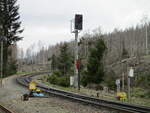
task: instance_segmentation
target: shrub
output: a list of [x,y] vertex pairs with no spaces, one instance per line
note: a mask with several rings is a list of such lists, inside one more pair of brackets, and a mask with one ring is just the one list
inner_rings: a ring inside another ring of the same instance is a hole
[[60,76],[61,76],[61,73],[57,70],[53,72],[53,75]]
[[148,99],[149,97],[150,99],[150,90],[146,93]]
[[104,82],[109,89],[111,90],[115,90],[116,87],[115,82],[117,78],[117,77],[114,71],[110,70],[112,71],[107,72],[107,73],[104,77]]
[[70,84],[69,80],[69,76],[64,76],[60,77],[60,76],[53,73],[53,74],[48,77],[48,82],[52,83],[50,84],[59,85],[64,87],[68,87],[70,85],[69,82]]
[[57,80],[57,85],[64,86],[65,87],[69,87],[69,77],[63,76],[65,77],[58,77]]
[[140,88],[134,88],[132,92],[131,91],[131,96],[144,98],[146,97],[146,91],[144,89]]
[[57,84],[57,78],[59,78],[55,75],[53,74],[49,76],[48,81],[52,84]]
[[84,87],[88,85],[88,76],[86,76],[87,72],[86,70],[85,70],[81,72],[81,83]]

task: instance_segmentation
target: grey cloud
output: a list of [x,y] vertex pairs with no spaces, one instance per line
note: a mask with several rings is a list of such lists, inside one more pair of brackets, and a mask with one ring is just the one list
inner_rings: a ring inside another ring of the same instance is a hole
[[[69,31],[70,27],[69,22],[74,16],[75,13],[82,13],[84,16],[84,27],[83,25],[84,30],[82,31],[89,29],[91,30],[101,25],[103,29],[107,31],[111,31],[113,28],[117,27],[124,28],[130,26],[128,25],[136,24],[138,23],[141,17],[142,13],[146,13],[150,15],[150,1],[148,0],[19,0],[21,17],[22,22],[25,27],[25,31],[23,35],[26,36],[31,37],[29,38],[24,37],[24,41],[28,41],[28,39],[35,39],[31,41],[33,41],[37,40],[37,41],[41,39],[41,35],[36,34],[39,28],[44,29],[48,29],[49,32],[44,32],[44,30],[43,31],[43,40],[47,40],[52,36],[55,34],[55,36],[58,41],[58,42],[62,40],[60,39],[65,39],[65,37],[70,37],[70,33]],[[62,37],[63,38],[59,38],[61,33]],[[50,43],[56,42],[56,39],[55,41],[54,41]],[[65,32],[63,35],[63,31]],[[66,34],[68,31],[68,35]]]

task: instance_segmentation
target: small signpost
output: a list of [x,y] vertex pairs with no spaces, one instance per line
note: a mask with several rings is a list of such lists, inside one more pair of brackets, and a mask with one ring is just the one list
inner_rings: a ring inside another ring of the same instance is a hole
[[130,78],[133,77],[134,77],[134,69],[131,67],[128,74],[128,100],[130,101],[131,94],[130,87]]
[[70,76],[70,86],[73,86],[74,84],[74,76]]
[[120,92],[120,79],[117,79],[115,83],[116,83],[117,87],[117,93]]
[[131,67],[129,71],[129,77],[134,77],[134,69]]
[[116,85],[119,85],[120,83],[120,79],[117,79],[116,81]]

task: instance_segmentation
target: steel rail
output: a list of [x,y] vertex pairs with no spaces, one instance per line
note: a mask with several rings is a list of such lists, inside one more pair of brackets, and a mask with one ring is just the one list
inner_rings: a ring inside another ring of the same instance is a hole
[[[37,86],[37,87],[41,89],[45,92],[51,94],[49,95],[54,95],[59,96],[70,99],[80,102],[82,102],[93,105],[94,106],[104,107],[117,110],[122,111],[128,112],[131,113],[150,113],[150,107],[144,106],[133,105],[125,103],[117,102],[103,99],[99,99],[97,98],[91,97],[84,95],[82,95],[66,91],[55,89],[57,88],[51,88],[47,87],[44,85],[38,83]],[[19,77],[17,78],[17,82],[21,84],[22,85],[27,87],[29,83],[32,79],[33,76],[34,78],[34,76],[48,73],[50,72],[43,72],[41,73],[31,74],[25,75],[21,77]]]
[[3,113],[15,113],[2,105],[0,105],[0,111]]

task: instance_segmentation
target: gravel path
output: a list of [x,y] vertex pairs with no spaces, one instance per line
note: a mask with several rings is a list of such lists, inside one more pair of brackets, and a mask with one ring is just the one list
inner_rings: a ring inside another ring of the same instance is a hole
[[44,98],[30,98],[29,101],[23,101],[21,100],[21,96],[25,93],[29,92],[28,91],[27,89],[17,84],[15,79],[16,77],[17,76],[12,76],[5,79],[4,80],[4,88],[0,88],[0,102],[8,108],[17,113],[111,113],[106,111],[102,110],[89,106],[73,102],[71,102],[71,101],[56,97]]

